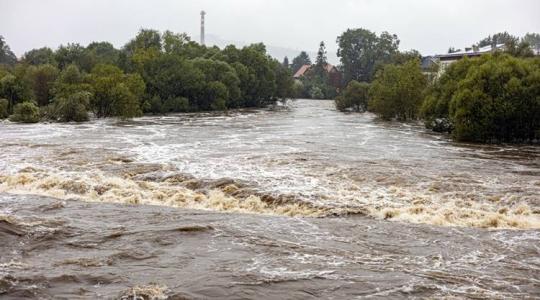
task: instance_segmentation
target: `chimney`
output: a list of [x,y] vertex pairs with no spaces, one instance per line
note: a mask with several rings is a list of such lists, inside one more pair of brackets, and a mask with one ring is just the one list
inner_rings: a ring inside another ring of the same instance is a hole
[[201,38],[200,44],[204,46],[205,44],[205,17],[206,13],[203,9],[203,11],[201,11],[201,25],[200,40]]

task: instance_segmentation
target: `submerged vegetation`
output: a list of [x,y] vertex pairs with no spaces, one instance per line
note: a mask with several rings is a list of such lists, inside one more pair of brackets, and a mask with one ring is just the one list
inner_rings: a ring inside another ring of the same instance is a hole
[[[464,59],[450,66],[449,70],[429,88],[422,109],[428,127],[440,131],[449,131],[457,140],[480,142],[491,141],[514,142],[530,141],[540,139],[540,59],[519,58],[504,54],[487,55],[474,59]],[[449,125],[441,127],[440,123]]]
[[214,110],[247,107],[261,107],[291,97],[293,82],[290,70],[268,55],[264,44],[256,44],[239,49],[231,45],[223,49],[202,46],[190,40],[188,35],[142,29],[137,36],[120,49],[107,42],[94,42],[85,47],[78,44],[61,45],[56,51],[46,47],[27,51],[19,61],[0,36],[0,100],[0,118],[11,116],[10,120],[23,122],[38,121],[40,113],[44,118],[63,122],[72,121],[81,122],[89,119],[88,111],[98,118],[108,117],[132,118],[146,113],[161,114],[165,113]]
[[451,65],[437,76],[423,74],[419,61],[413,53],[398,53],[395,47],[382,48],[377,51],[369,52],[363,48],[376,49],[378,44],[389,46],[399,43],[398,38],[385,33],[379,37],[366,30],[360,29],[346,31],[338,40],[340,48],[339,53],[348,86],[336,99],[336,108],[343,111],[370,111],[387,120],[394,119],[403,121],[423,119],[426,127],[435,131],[450,133],[457,141],[484,142],[536,142],[540,140],[540,58],[534,56],[533,49],[539,49],[540,39],[536,34],[528,34],[521,40],[506,33],[497,34],[480,41],[475,47],[504,43],[506,51],[500,51],[474,58],[465,58]]
[[[232,45],[224,48],[206,47],[193,41],[185,34],[144,29],[119,50],[108,42],[94,42],[85,47],[78,44],[61,45],[58,49],[43,48],[30,50],[19,60],[0,36],[0,118],[29,123],[45,119],[63,122],[81,122],[89,120],[91,115],[99,118],[108,117],[131,118],[143,115],[218,110],[247,107],[261,107],[292,97],[319,99],[335,98],[336,109],[343,111],[373,112],[383,119],[400,121],[423,120],[427,128],[451,134],[456,140],[478,142],[532,142],[540,140],[540,59],[533,54],[540,49],[540,35],[528,34],[521,39],[504,32],[487,37],[472,47],[476,48],[504,44],[505,50],[475,58],[466,58],[437,73],[435,69],[421,69],[419,52],[414,50],[406,52],[399,51],[400,41],[396,35],[384,32],[379,35],[366,29],[349,29],[337,38],[340,66],[334,67],[327,62],[326,44],[322,41],[313,65],[307,52],[302,52],[289,63],[288,57],[282,63],[268,56],[264,44],[255,44],[239,49]],[[460,51],[450,47],[449,53]]]

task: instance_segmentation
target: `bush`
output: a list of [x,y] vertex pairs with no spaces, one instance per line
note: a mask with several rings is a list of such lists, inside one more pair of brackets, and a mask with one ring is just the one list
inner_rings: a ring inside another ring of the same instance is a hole
[[323,99],[327,98],[325,96],[322,88],[318,86],[312,86],[309,92],[309,95],[311,99]]
[[540,138],[538,134],[540,127],[540,61],[533,62],[529,60],[517,58],[506,55],[498,55],[483,58],[482,64],[477,68],[471,68],[464,79],[460,80],[459,89],[450,102],[450,117],[453,121],[455,128],[453,134],[457,140],[480,142],[502,141],[506,142],[529,141]]
[[451,99],[458,89],[459,80],[465,77],[469,69],[470,68],[478,64],[478,60],[465,58],[447,68],[444,74],[427,89],[425,98],[420,110],[420,114],[424,120],[426,127],[437,132],[446,132],[451,133],[454,127],[452,121],[449,116],[449,106]]
[[0,119],[4,119],[8,117],[9,113],[8,111],[9,105],[9,101],[6,99],[0,99]]
[[367,110],[369,97],[369,92],[370,84],[363,82],[362,83],[352,80],[348,85],[341,95],[336,98],[335,102],[337,110],[343,111],[352,110],[358,112],[362,112]]
[[372,111],[384,119],[391,119],[396,118],[401,121],[413,120],[419,118],[419,112],[423,99],[424,90],[427,84],[427,80],[425,76],[421,71],[419,61],[412,60],[402,65],[386,65],[381,71],[377,72],[375,81],[371,84],[370,93],[370,100],[368,106],[368,110]]
[[32,102],[24,102],[18,104],[14,106],[14,114],[10,116],[10,121],[24,123],[35,123],[39,122],[40,118],[39,108]]
[[179,97],[175,97],[177,98],[170,98],[168,99],[163,103],[162,110],[164,113],[168,113],[187,112],[189,109],[189,102],[187,98]]
[[72,121],[77,122],[81,122],[88,121],[89,117],[88,118],[87,108],[89,105],[91,97],[91,94],[87,92],[78,92],[66,98],[59,98],[55,100],[54,109],[54,113],[58,120],[62,122],[68,122]]
[[504,54],[496,54],[483,56],[477,59],[463,60],[452,65],[429,92],[422,108],[428,128],[438,129],[437,120],[442,118],[449,121],[449,128],[456,140],[478,142],[517,142],[532,141],[540,139],[540,77],[540,59],[517,58]]
[[157,114],[161,114],[163,109],[162,108],[162,102],[160,97],[156,95],[145,102],[143,106],[144,108],[144,112],[148,113]]

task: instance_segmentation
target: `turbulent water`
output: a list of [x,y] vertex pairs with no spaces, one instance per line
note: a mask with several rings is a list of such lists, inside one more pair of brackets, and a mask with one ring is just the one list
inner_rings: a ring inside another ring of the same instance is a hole
[[124,298],[133,299],[133,295],[159,299],[259,298],[280,299],[331,298],[335,299],[416,297],[423,298],[540,298],[540,146],[486,146],[452,143],[447,136],[433,135],[417,125],[380,122],[370,115],[336,113],[331,102],[301,100],[273,109],[139,118],[133,121],[101,120],[83,124],[54,124],[20,125],[7,122],[0,124],[0,286],[0,297]]

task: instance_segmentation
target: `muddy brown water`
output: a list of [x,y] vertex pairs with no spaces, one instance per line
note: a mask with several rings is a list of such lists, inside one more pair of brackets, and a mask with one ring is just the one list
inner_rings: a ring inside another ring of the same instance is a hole
[[532,299],[540,297],[540,148],[536,146],[477,145],[453,143],[448,137],[431,134],[418,125],[379,122],[374,116],[336,113],[330,101],[298,100],[284,108],[142,118],[128,122],[101,120],[83,124],[21,125],[3,122],[0,127],[0,298],[132,299],[139,297],[162,299],[272,299],[451,298]]

